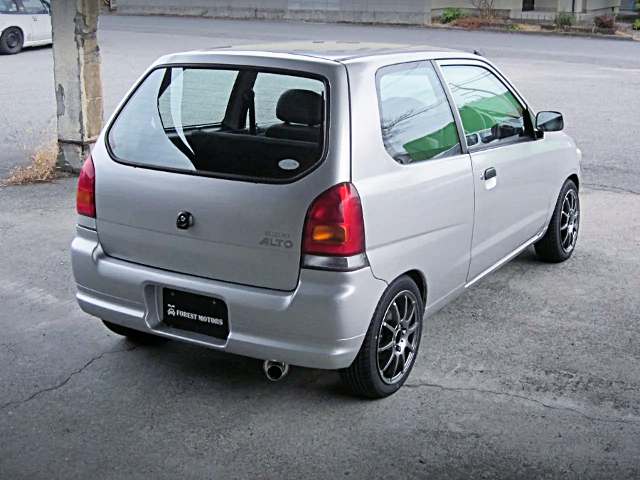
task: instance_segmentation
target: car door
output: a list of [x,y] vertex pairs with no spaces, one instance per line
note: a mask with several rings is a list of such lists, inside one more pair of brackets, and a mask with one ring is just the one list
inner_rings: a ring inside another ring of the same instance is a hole
[[531,116],[525,104],[497,71],[484,62],[467,62],[458,60],[438,62],[455,102],[464,131],[473,168],[475,199],[474,228],[468,282],[482,274],[537,235],[543,229],[550,206],[550,186],[545,171],[552,171],[553,157],[542,154],[535,138]]
[[20,1],[21,0],[0,0],[0,12],[7,15],[3,15],[0,19],[0,33],[2,33],[2,29],[10,27],[18,27],[23,32],[25,45],[30,44],[33,40],[33,22],[31,18],[27,13],[26,9]]
[[375,76],[376,84],[366,82],[352,83],[352,175],[362,201],[368,257],[375,276],[391,282],[401,272],[417,269],[424,274],[428,284],[427,309],[431,308],[465,284],[469,266],[473,219],[473,183],[470,157],[463,151],[454,115],[443,86],[431,61],[419,61],[381,67],[372,62],[349,65],[351,79],[368,79]]
[[25,13],[28,17],[31,23],[34,42],[42,42],[51,39],[51,21],[48,6],[40,0],[21,0]]

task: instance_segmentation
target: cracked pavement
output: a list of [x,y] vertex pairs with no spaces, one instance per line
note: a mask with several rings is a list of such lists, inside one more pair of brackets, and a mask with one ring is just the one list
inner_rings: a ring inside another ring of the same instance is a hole
[[[384,35],[384,40],[478,47],[503,69],[537,109],[556,108],[567,115],[567,129],[584,151],[581,233],[573,259],[559,266],[538,263],[531,248],[426,322],[417,362],[404,389],[382,401],[361,401],[344,394],[337,373],[293,367],[289,376],[277,384],[266,381],[259,361],[177,343],[138,347],[106,330],[99,321],[81,312],[75,303],[68,248],[74,234],[75,179],[62,179],[51,185],[0,188],[0,479],[287,478],[594,478],[640,478],[640,200],[636,113],[640,108],[640,44],[587,39],[543,38],[500,34],[326,25],[220,21],[195,19],[105,17],[101,21],[107,110],[111,109],[138,74],[160,53],[238,41],[250,42],[307,37],[366,41]],[[21,79],[12,82],[30,96],[20,108],[42,122],[56,111],[46,98],[35,106],[32,93],[50,90],[50,49],[39,49],[0,59]],[[22,121],[8,97],[0,93],[0,113]],[[0,145],[0,163],[6,161],[6,145]]]
[[0,411],[8,407],[22,405],[32,400],[41,394],[54,391],[59,389],[66,385],[74,376],[80,374],[94,362],[106,355],[135,350],[136,346],[124,349],[104,352],[91,359],[81,368],[73,372],[57,385],[39,390],[32,394],[27,398],[23,400],[8,402],[0,406]]
[[604,419],[591,417],[578,410],[570,408],[550,405],[530,397],[511,393],[499,392],[474,388],[454,388],[441,385],[427,383],[419,384],[413,384],[407,383],[403,387],[412,388],[426,387],[435,388],[442,390],[464,392],[475,392],[483,394],[487,394],[501,396],[506,396],[524,400],[538,404],[546,408],[571,412],[579,415],[591,421],[611,423],[625,423],[640,426],[640,421],[630,421],[619,419]]

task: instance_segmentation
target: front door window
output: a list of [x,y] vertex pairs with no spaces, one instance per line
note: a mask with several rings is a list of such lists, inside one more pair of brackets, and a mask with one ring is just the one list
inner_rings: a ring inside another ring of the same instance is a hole
[[443,73],[449,85],[461,117],[469,149],[480,148],[487,146],[496,146],[506,143],[511,143],[527,136],[525,125],[525,109],[504,84],[489,70],[480,66],[464,65],[442,66]]
[[48,11],[42,1],[38,0],[20,0],[17,2],[23,6],[24,10],[20,9],[22,11],[28,14],[48,14]]

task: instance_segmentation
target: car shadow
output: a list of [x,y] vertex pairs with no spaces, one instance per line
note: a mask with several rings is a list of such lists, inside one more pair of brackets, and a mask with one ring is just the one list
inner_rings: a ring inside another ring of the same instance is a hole
[[[135,345],[136,365],[143,364],[153,371],[155,379],[151,383],[165,383],[169,385],[186,387],[198,385],[198,392],[194,390],[191,394],[205,397],[222,392],[232,396],[244,397],[248,395],[252,397],[261,396],[321,397],[327,401],[335,401],[339,403],[362,401],[350,393],[343,385],[337,371],[323,370],[292,366],[287,376],[276,383],[268,380],[263,370],[263,361],[175,341],[153,346],[141,346],[124,339],[120,341],[131,346]],[[138,382],[145,384],[151,381],[147,370],[135,368],[128,373],[138,377]]]
[[26,47],[22,49],[19,53],[13,55],[1,54],[0,55],[1,56],[6,56],[4,57],[13,56],[19,56],[23,57],[28,55],[30,53],[34,54],[46,50],[51,50],[52,52],[52,44],[47,45],[38,46],[30,47]]
[[540,265],[546,265],[538,259],[533,246],[526,249],[509,263],[524,265],[533,265],[531,264]]

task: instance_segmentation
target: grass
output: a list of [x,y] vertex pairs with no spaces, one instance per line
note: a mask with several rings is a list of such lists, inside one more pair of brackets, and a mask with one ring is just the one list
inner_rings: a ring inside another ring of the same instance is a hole
[[559,27],[575,26],[577,22],[576,18],[573,14],[565,11],[561,11],[556,14],[554,18],[554,24]]
[[[54,117],[52,116],[37,129],[30,121],[24,128],[10,128],[3,131],[4,135],[2,143],[17,148],[25,166],[14,166],[9,171],[9,178],[4,180],[0,179],[0,186],[7,185],[23,185],[50,182],[59,176],[59,171],[57,166],[58,158],[58,151],[57,138],[54,127]],[[0,117],[0,125],[11,125],[12,123]]]
[[487,27],[506,27],[507,24],[503,18],[495,16],[486,16],[482,17],[472,17],[460,18],[453,20],[449,25],[459,27],[465,28],[468,30],[475,30]]
[[31,154],[29,164],[23,167],[15,167],[10,170],[10,175],[8,179],[4,180],[4,185],[21,185],[50,182],[57,176],[57,170],[58,150],[57,141],[53,139],[35,148]]
[[518,31],[540,31],[541,29],[540,25],[536,24],[518,24]]
[[441,17],[442,23],[449,23],[455,20],[460,18],[464,18],[469,17],[467,13],[462,11],[458,8],[447,8],[443,13]]
[[489,22],[485,19],[483,19],[476,17],[469,17],[467,18],[459,18],[452,21],[450,25],[458,27],[465,28],[468,30],[476,30],[484,26]]

